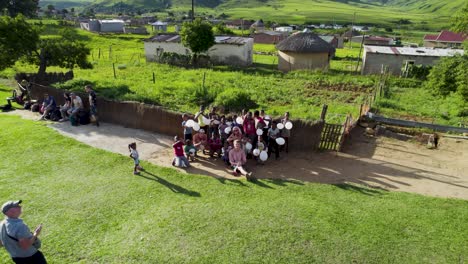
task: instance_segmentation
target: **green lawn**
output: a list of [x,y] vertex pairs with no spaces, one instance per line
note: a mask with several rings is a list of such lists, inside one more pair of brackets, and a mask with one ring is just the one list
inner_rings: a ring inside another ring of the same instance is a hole
[[[50,263],[312,263],[464,263],[468,258],[468,201],[461,200],[433,198],[404,193],[393,193],[350,185],[323,185],[295,181],[263,180],[253,184],[242,180],[222,180],[199,175],[184,174],[169,168],[162,168],[143,162],[147,172],[140,177],[132,175],[132,161],[128,157],[93,148],[61,135],[41,123],[0,114],[0,151],[3,155],[0,164],[0,200],[24,199],[24,220],[31,227],[43,222],[43,250]],[[0,249],[0,263],[10,263],[5,251]]]

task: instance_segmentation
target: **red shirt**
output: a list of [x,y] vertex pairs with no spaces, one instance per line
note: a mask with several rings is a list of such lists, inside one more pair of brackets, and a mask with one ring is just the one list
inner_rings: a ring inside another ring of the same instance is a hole
[[248,135],[255,135],[256,133],[255,125],[255,121],[252,119],[245,119],[243,125],[244,133]]
[[180,141],[179,141],[174,144],[173,145],[175,156],[180,157],[180,156],[184,156],[184,153],[183,148],[184,144]]

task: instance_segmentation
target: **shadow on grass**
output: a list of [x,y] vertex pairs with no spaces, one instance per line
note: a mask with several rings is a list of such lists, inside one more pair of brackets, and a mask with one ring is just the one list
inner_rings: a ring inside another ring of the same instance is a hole
[[186,189],[178,185],[172,183],[152,173],[147,171],[145,171],[141,172],[150,176],[142,175],[144,174],[136,175],[149,180],[153,180],[165,186],[173,192],[188,195],[194,197],[201,197],[200,193]]
[[385,192],[389,192],[385,190],[380,188],[376,189],[373,189],[350,184],[334,184],[334,186],[344,190],[354,192],[358,192],[364,195],[372,196],[381,195]]

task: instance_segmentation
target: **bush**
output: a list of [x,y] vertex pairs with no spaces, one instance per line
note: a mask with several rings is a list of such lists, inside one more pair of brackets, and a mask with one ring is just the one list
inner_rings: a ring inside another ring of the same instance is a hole
[[258,107],[258,106],[251,98],[250,94],[240,89],[229,88],[218,94],[214,102],[216,106],[220,108],[224,108],[225,112],[239,112],[243,109],[252,109]]

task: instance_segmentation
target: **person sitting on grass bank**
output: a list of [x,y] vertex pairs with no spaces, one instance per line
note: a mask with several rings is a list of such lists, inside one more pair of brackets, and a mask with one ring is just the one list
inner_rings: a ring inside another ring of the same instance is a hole
[[174,141],[175,143],[173,144],[174,152],[175,156],[172,162],[172,165],[175,166],[180,167],[184,167],[189,168],[190,166],[190,164],[187,158],[185,157],[184,152],[184,147],[183,149],[184,144],[177,135],[174,137]]
[[11,257],[14,263],[23,263],[46,264],[47,262],[42,252],[38,250],[41,246],[41,242],[38,237],[40,234],[42,229],[42,225],[40,225],[31,233],[27,225],[19,218],[22,213],[22,209],[20,205],[23,201],[20,200],[16,201],[8,201],[2,205],[2,213],[7,217],[0,225],[0,246],[4,246]]
[[48,117],[49,113],[55,109],[56,107],[56,102],[53,96],[49,95],[46,92],[44,95],[44,100],[42,105],[43,113],[39,120],[44,120]]
[[91,85],[86,85],[85,88],[85,90],[88,94],[89,99],[90,111],[91,120],[95,123],[98,128],[99,126],[99,122],[97,112],[97,97],[95,91],[93,90]]
[[252,172],[247,172],[244,167],[244,166],[246,162],[246,156],[245,152],[241,147],[241,141],[239,140],[235,140],[234,143],[234,147],[233,149],[229,151],[229,161],[232,167],[233,171],[233,175],[235,176],[239,173],[246,176],[247,180],[252,180]]
[[83,109],[83,103],[81,98],[74,93],[70,93],[70,94],[72,101],[72,105],[70,109],[67,112],[71,121],[75,121],[76,122],[78,112]]
[[140,166],[139,155],[138,151],[137,150],[136,143],[134,142],[128,145],[128,147],[130,152],[130,156],[134,161],[134,172],[133,170],[134,175],[138,175],[140,172],[145,170]]

